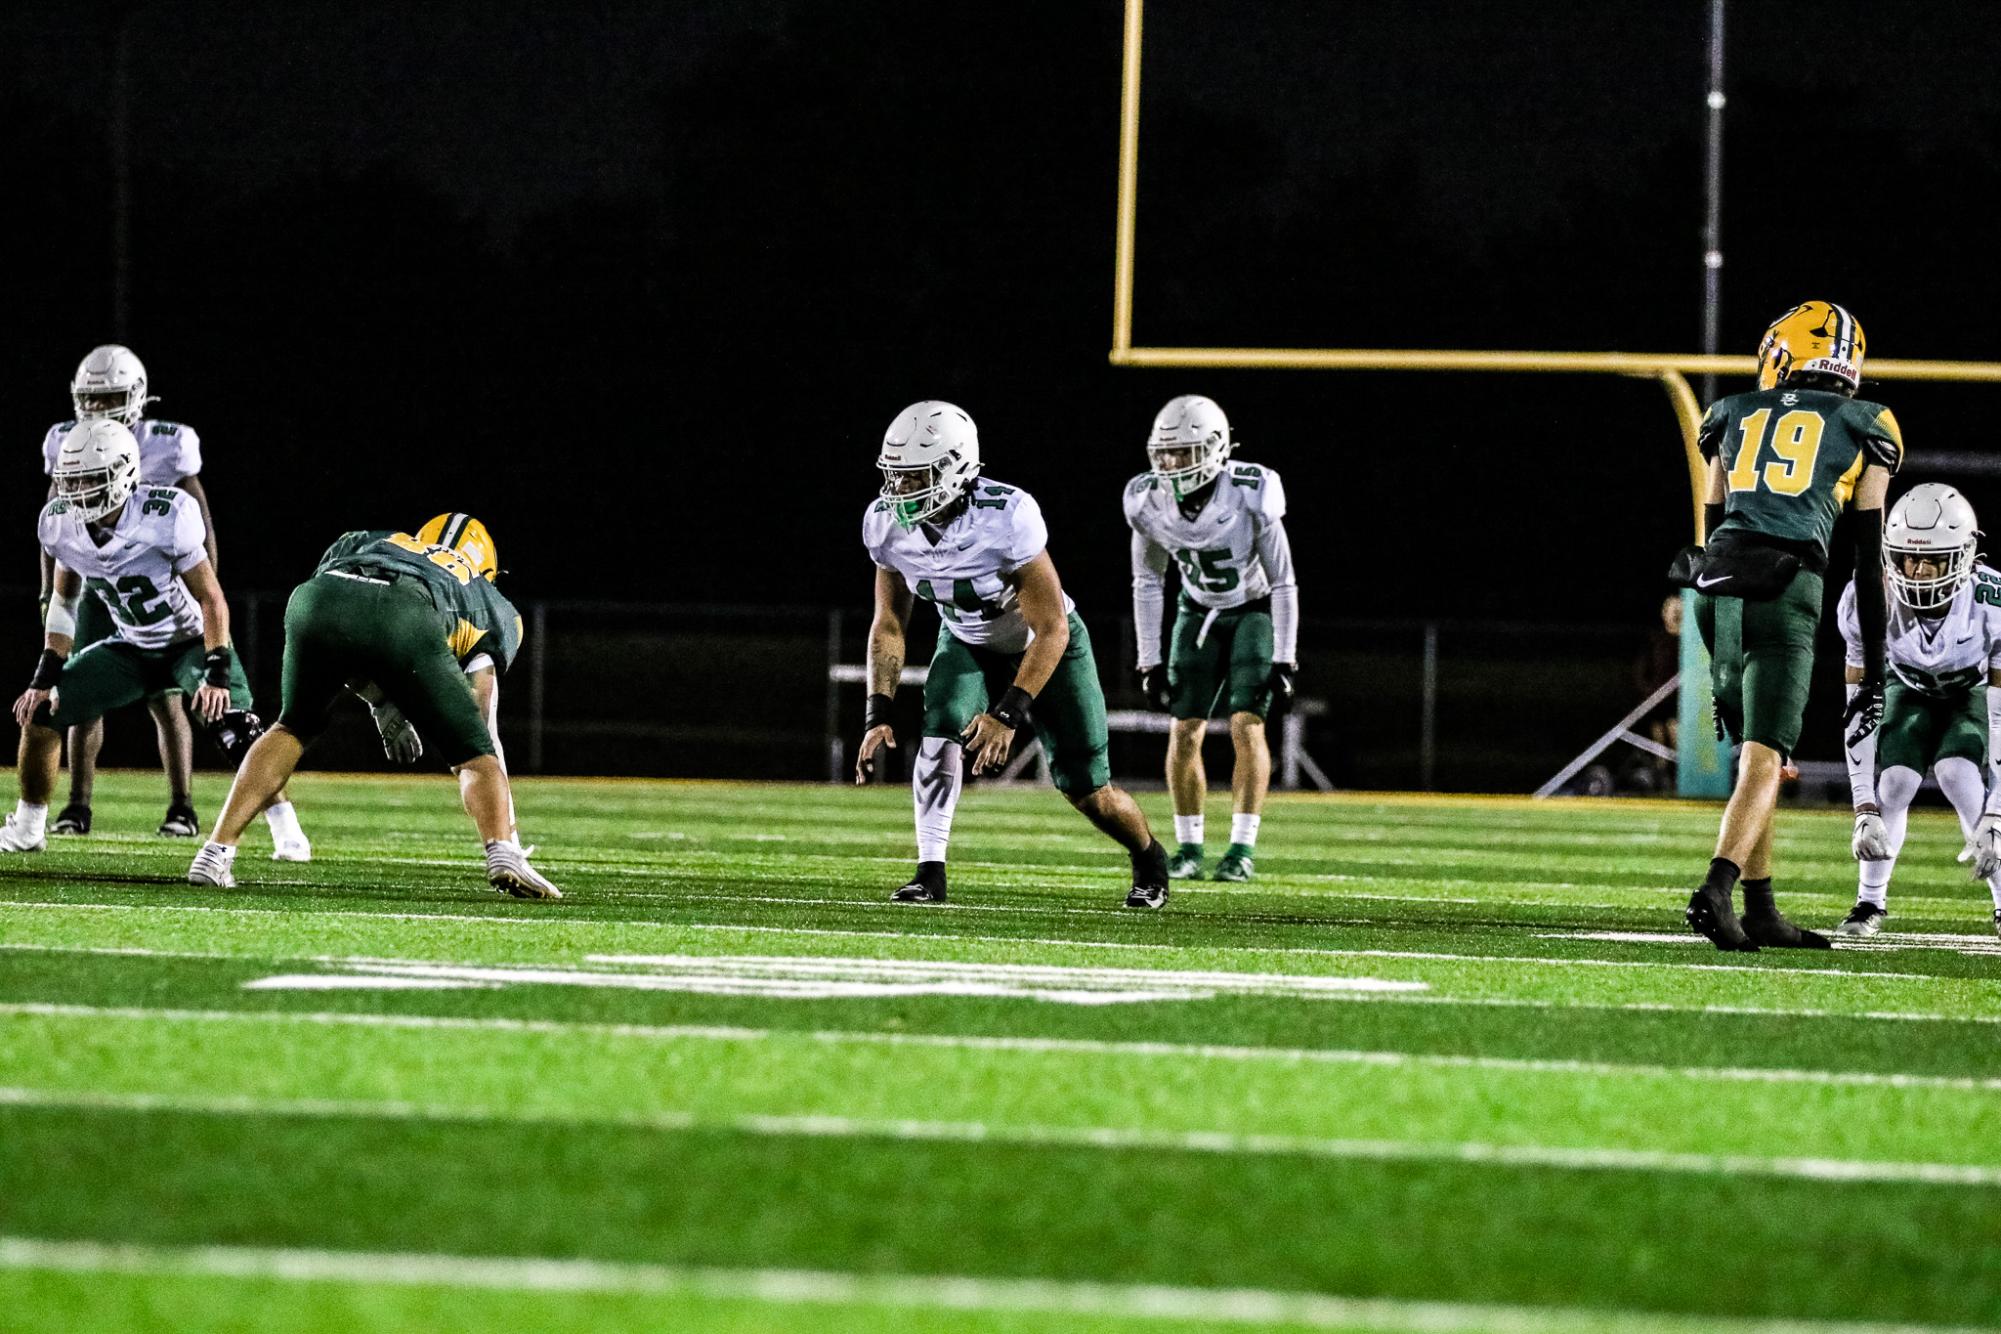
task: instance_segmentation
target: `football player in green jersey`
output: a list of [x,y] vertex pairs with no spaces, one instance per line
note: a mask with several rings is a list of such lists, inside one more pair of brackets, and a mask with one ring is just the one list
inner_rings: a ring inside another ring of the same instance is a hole
[[[1813,300],[1794,307],[1769,327],[1760,346],[1758,389],[1720,399],[1704,416],[1698,440],[1710,475],[1705,508],[1706,548],[1685,552],[1671,576],[1697,592],[1696,625],[1711,656],[1717,726],[1740,747],[1738,774],[1708,873],[1687,904],[1686,921],[1723,951],[1765,947],[1828,948],[1827,938],[1795,927],[1776,908],[1772,886],[1772,825],[1780,780],[1799,736],[1809,685],[1830,540],[1838,516],[1851,509],[1863,669],[1843,722],[1851,746],[1875,730],[1882,717],[1887,610],[1881,552],[1885,492],[1904,455],[1900,431],[1888,408],[1856,398],[1866,344],[1860,324],[1841,306]],[[1733,906],[1733,889],[1741,877],[1745,904],[1741,919]]]
[[188,870],[190,883],[228,887],[237,842],[251,817],[294,770],[306,746],[325,726],[330,708],[345,689],[369,701],[386,750],[394,759],[413,760],[427,748],[459,777],[462,799],[484,845],[488,880],[494,889],[521,898],[560,899],[561,892],[532,866],[516,835],[510,786],[496,734],[498,676],[513,662],[521,642],[521,617],[492,584],[498,572],[492,540],[483,525],[465,514],[439,515],[417,533],[353,532],[338,538],[287,604],[281,716],[246,754],[214,832]]

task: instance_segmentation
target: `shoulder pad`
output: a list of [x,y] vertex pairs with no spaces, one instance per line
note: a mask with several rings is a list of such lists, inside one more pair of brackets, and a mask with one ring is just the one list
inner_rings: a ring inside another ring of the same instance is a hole
[[45,519],[53,518],[67,512],[71,506],[71,501],[61,498],[56,498],[48,501],[41,512],[40,518]]
[[1235,486],[1247,488],[1262,488],[1266,481],[1266,470],[1260,465],[1253,463],[1234,463],[1228,466],[1226,474],[1230,482]]
[[182,425],[171,421],[147,419],[142,424],[144,428],[144,433],[150,435],[173,435],[181,433],[183,429]]

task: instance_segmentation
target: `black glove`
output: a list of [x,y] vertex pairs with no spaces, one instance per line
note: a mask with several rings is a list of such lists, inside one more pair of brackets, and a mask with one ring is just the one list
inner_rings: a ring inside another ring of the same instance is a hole
[[1298,664],[1273,662],[1267,684],[1272,696],[1272,708],[1274,712],[1281,712],[1292,704],[1296,694],[1296,679],[1299,669]]
[[1884,688],[1881,681],[1864,680],[1858,687],[1856,694],[1848,703],[1843,716],[1843,728],[1846,746],[1852,747],[1875,732],[1880,724],[1884,708]]
[[1158,711],[1167,711],[1171,705],[1171,688],[1167,668],[1163,663],[1149,667],[1136,669],[1136,675],[1139,688],[1149,706]]

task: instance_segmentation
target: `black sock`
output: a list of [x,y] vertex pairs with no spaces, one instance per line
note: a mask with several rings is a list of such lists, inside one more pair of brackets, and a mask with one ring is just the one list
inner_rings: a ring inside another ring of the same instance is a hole
[[946,882],[946,863],[942,861],[923,861],[918,863],[916,874],[912,878],[911,883],[922,884],[928,888],[937,889],[945,888]]
[[1129,854],[1136,882],[1144,875],[1150,876],[1155,882],[1166,878],[1166,853],[1164,847],[1155,839],[1150,839],[1147,849]]
[[1776,913],[1771,877],[1767,877],[1755,879],[1746,879],[1741,882],[1744,898],[1746,914],[1754,913],[1771,914]]
[[1714,889],[1727,897],[1732,891],[1741,873],[1740,866],[1724,857],[1714,857],[1711,862],[1703,886],[1705,890]]

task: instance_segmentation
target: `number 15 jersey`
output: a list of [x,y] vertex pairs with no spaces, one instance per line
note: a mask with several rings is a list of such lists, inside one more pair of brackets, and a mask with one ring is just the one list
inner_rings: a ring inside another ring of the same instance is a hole
[[[936,605],[945,631],[965,644],[1011,654],[1025,650],[1032,636],[1010,578],[1047,548],[1048,532],[1038,504],[1025,490],[978,478],[968,490],[963,511],[942,527],[921,524],[908,530],[897,525],[886,502],[877,500],[865,514],[863,540],[876,566],[900,574],[917,597]],[[1074,603],[1064,594],[1064,614],[1074,611]]]

